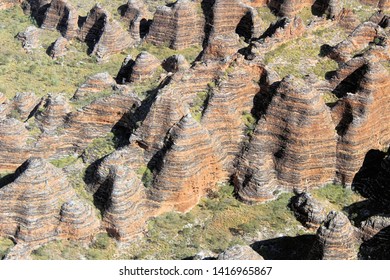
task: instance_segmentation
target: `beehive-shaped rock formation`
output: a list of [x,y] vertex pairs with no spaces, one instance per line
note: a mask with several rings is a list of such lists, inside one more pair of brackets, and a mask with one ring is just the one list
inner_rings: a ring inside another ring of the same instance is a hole
[[75,99],[81,99],[85,97],[85,98],[103,91],[108,90],[112,90],[116,83],[112,76],[107,72],[102,72],[104,73],[99,73],[92,76],[87,79],[77,90],[74,96],[72,97]]
[[382,149],[389,146],[390,142],[390,130],[389,126],[384,124],[389,123],[389,115],[385,112],[388,112],[390,104],[388,90],[390,81],[389,77],[389,73],[381,64],[379,59],[375,56],[369,56],[363,69],[362,74],[356,82],[354,89],[358,90],[353,94],[348,94],[337,103],[333,110],[343,112],[339,122],[336,128],[340,137],[338,141],[337,152],[337,161],[338,177],[341,182],[345,184],[350,185],[355,175],[361,167],[367,152],[372,149]]
[[222,253],[218,255],[218,260],[264,260],[262,256],[255,252],[251,247],[247,246],[236,245],[234,246],[229,248]]
[[188,70],[190,67],[190,65],[184,56],[179,54],[180,55],[174,55],[168,58],[163,61],[162,66],[167,72],[175,73],[175,72]]
[[19,32],[16,37],[16,38],[22,42],[22,47],[29,53],[31,52],[35,49],[39,47],[40,43],[39,37],[40,35],[40,31],[37,27],[33,26],[29,26],[24,32]]
[[330,113],[325,104],[318,93],[304,82],[289,75],[282,81],[265,114],[258,123],[248,149],[244,153],[239,163],[235,177],[235,184],[241,198],[248,202],[259,202],[274,198],[273,192],[278,188],[290,190],[294,188],[305,190],[333,181],[335,176],[336,152],[336,135]]
[[56,130],[58,128],[64,124],[67,114],[71,112],[71,109],[68,103],[66,98],[62,95],[58,94],[50,94],[46,100],[44,105],[44,109],[36,115],[36,119],[37,123],[41,130],[47,133],[54,133]]
[[149,34],[147,36],[147,41],[159,46],[166,45],[174,49],[178,49],[178,50],[187,48],[191,46],[198,46],[202,44],[204,37],[204,16],[195,2],[187,0],[179,0],[171,7],[163,6],[158,8],[154,16],[153,22],[150,28]]
[[280,0],[276,0],[274,1],[270,1],[268,2],[268,6],[275,11],[281,16],[293,17],[301,11],[302,9],[307,8],[311,8],[315,1],[313,0],[283,0],[285,1]]
[[215,141],[219,142],[222,148],[222,154],[220,155],[224,164],[224,168],[229,174],[233,174],[233,162],[241,150],[240,146],[246,134],[247,125],[255,125],[247,123],[246,117],[253,118],[250,113],[254,105],[254,98],[260,92],[259,81],[264,73],[264,69],[256,65],[252,65],[244,61],[243,57],[240,57],[231,63],[227,77],[222,77],[217,87],[213,89],[203,116],[201,122],[204,127],[208,130]]
[[137,57],[135,61],[134,65],[131,70],[130,79],[129,77],[130,82],[141,82],[146,80],[152,78],[153,74],[157,71],[158,67],[160,67],[161,63],[156,57],[149,53],[145,51],[142,51]]
[[78,36],[81,40],[86,42],[89,48],[89,53],[94,54],[100,59],[104,59],[109,56],[129,47],[132,43],[131,37],[121,26],[117,21],[112,19],[110,14],[98,4],[91,9],[83,26],[82,26]]
[[39,104],[40,100],[33,92],[20,92],[22,93],[17,93],[9,105],[10,109],[15,111],[20,115],[20,119],[25,120],[28,118],[36,106]]
[[316,200],[308,193],[302,193],[298,194],[291,199],[291,208],[297,218],[305,227],[313,229],[318,229],[319,227],[325,219],[327,214],[321,204]]
[[327,260],[352,260],[357,258],[356,245],[356,239],[353,227],[347,217],[343,213],[331,211],[328,215],[326,219],[317,232],[317,239],[311,253],[311,258]]
[[62,37],[59,37],[53,44],[51,48],[50,49],[50,57],[54,59],[65,56],[67,52],[69,44],[69,42],[66,38]]
[[132,39],[136,42],[140,42],[143,37],[148,33],[150,24],[148,20],[149,14],[142,1],[138,0],[128,0],[128,1],[122,15],[122,19],[127,23],[128,29],[131,35]]
[[15,119],[0,119],[0,171],[6,172],[7,171],[13,171],[29,157],[30,152],[27,146],[27,141],[29,137],[28,132],[23,123]]
[[[61,216],[61,208],[64,203],[76,198],[74,190],[69,185],[62,171],[49,164],[45,160],[38,158],[32,158],[24,163],[17,171],[13,182],[0,189],[0,218],[1,222],[0,230],[3,234],[12,235],[16,241],[44,243],[57,237]],[[86,229],[89,235],[93,235],[96,228],[96,227]],[[70,224],[84,222],[78,220]],[[78,239],[78,236],[73,236],[74,239]]]
[[59,30],[64,37],[68,39],[75,37],[77,35],[78,25],[78,16],[77,12],[70,3],[67,2],[67,0],[52,0],[47,10],[43,19],[42,28],[55,30],[55,29]]
[[166,143],[168,146],[161,168],[156,177],[150,193],[151,199],[160,202],[164,210],[170,210],[187,211],[195,205],[196,205],[201,196],[205,194],[208,189],[214,189],[216,185],[221,179],[222,175],[222,168],[216,157],[218,148],[212,141],[207,131],[201,127],[199,123],[194,120],[191,115],[186,115],[170,132]]
[[109,197],[103,219],[103,225],[109,234],[121,241],[126,241],[133,240],[145,230],[146,221],[151,215],[145,212],[151,210],[146,208],[146,197],[145,188],[141,181],[133,171],[127,167],[121,166],[112,170],[112,185],[110,184],[110,190]]

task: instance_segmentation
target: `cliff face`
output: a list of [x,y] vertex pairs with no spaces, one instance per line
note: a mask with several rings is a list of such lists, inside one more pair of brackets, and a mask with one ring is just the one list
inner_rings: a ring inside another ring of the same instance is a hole
[[41,27],[48,29],[55,29],[59,30],[64,37],[69,39],[75,37],[77,33],[78,27],[78,16],[77,12],[72,5],[65,0],[53,0],[48,7],[43,20]]
[[[24,163],[15,173],[13,182],[5,186],[0,189],[0,199],[1,203],[0,219],[1,221],[0,232],[13,237],[18,242],[43,243],[56,238],[61,238],[83,239],[94,235],[99,225],[96,215],[90,206],[86,206],[82,201],[75,205],[71,201],[76,199],[76,195],[73,189],[69,185],[62,171],[56,168],[40,158],[32,158]],[[81,214],[77,208],[81,207],[83,211]],[[79,219],[72,219],[72,216]]]
[[199,4],[192,1],[184,0],[179,0],[171,7],[163,6],[158,8],[154,16],[153,22],[146,40],[151,43],[157,45],[165,45],[178,50],[187,48],[191,46],[197,46],[201,45],[204,37],[204,18]]
[[201,127],[201,125],[193,119],[191,115],[186,115],[170,132],[166,144],[168,146],[166,154],[164,156],[162,166],[155,179],[150,194],[151,199],[160,202],[163,209],[183,211],[187,211],[197,203],[201,196],[205,194],[208,190],[214,189],[222,177],[222,167],[216,156],[218,147],[214,144],[207,131]]
[[241,198],[248,202],[258,202],[273,198],[274,191],[279,188],[292,190],[294,188],[306,190],[332,181],[335,175],[336,151],[336,135],[330,113],[320,96],[303,81],[297,80],[290,76],[283,79],[264,116],[259,120],[249,146],[240,159],[235,177],[235,184]]
[[317,230],[317,240],[311,253],[320,259],[327,260],[353,260],[357,258],[356,245],[356,239],[354,230],[347,217],[340,212],[330,212],[328,215],[323,225]]

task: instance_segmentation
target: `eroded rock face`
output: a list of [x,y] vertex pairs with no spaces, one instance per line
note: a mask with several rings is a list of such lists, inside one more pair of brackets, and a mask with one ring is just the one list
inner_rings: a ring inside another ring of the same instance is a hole
[[66,38],[62,37],[59,37],[53,44],[50,50],[50,57],[54,59],[60,58],[65,56],[67,52],[69,44],[69,42]]
[[110,14],[97,3],[90,11],[84,24],[81,28],[78,36],[80,40],[86,42],[89,48],[89,53],[94,54],[100,59],[104,59],[111,55],[119,52],[129,47],[132,43],[131,37],[121,26],[117,21],[112,19]]
[[86,98],[103,91],[108,90],[112,90],[114,86],[115,88],[116,83],[114,79],[112,77],[108,72],[102,72],[104,73],[99,73],[88,78],[77,90],[73,97],[75,99],[79,99]]
[[43,19],[42,28],[55,30],[56,29],[60,31],[65,38],[70,39],[76,36],[78,28],[78,15],[76,9],[74,9],[72,5],[65,0],[52,0],[47,10]]
[[325,219],[327,215],[323,206],[308,193],[303,192],[297,195],[291,199],[291,207],[294,213],[297,218],[305,227],[313,229],[318,229],[319,227]]
[[161,63],[157,58],[145,51],[142,51],[137,57],[133,66],[131,70],[130,76],[129,78],[130,82],[136,83],[137,82],[141,82],[151,78],[161,64]]
[[164,45],[177,50],[184,49],[193,46],[199,46],[202,44],[204,37],[204,27],[205,21],[198,3],[187,0],[179,0],[171,7],[163,6],[158,8],[154,16],[153,22],[146,40],[151,43],[159,46]]
[[122,18],[127,24],[130,33],[132,37],[135,42],[140,42],[146,35],[149,31],[150,24],[149,20],[149,14],[142,1],[138,0],[129,0],[126,5],[122,14]]
[[306,190],[333,181],[335,175],[336,153],[336,135],[330,112],[319,95],[302,80],[296,80],[292,75],[283,79],[264,116],[259,120],[249,146],[240,159],[235,177],[235,185],[241,198],[248,202],[259,202],[274,198],[274,191],[279,188],[291,190],[295,188],[301,190]]
[[343,112],[341,116],[340,121],[336,127],[339,137],[337,148],[337,162],[338,178],[343,184],[351,185],[354,176],[361,167],[367,152],[372,149],[382,149],[390,144],[390,131],[389,127],[382,124],[389,123],[388,114],[384,113],[389,110],[389,104],[387,90],[390,81],[388,72],[381,64],[376,56],[371,56],[366,60],[366,64],[361,68],[361,74],[353,87],[356,91],[343,97],[332,110]]
[[328,215],[326,219],[317,232],[317,240],[311,253],[312,257],[327,260],[353,260],[357,258],[356,245],[356,239],[353,227],[347,217],[343,213],[331,211]]
[[170,132],[166,143],[167,147],[167,151],[163,158],[163,162],[160,170],[156,176],[153,186],[150,192],[150,196],[152,200],[160,202],[162,209],[182,211],[187,211],[195,205],[196,205],[201,196],[205,194],[208,189],[214,189],[216,185],[221,179],[222,168],[216,156],[218,154],[216,148],[218,148],[213,142],[208,133],[200,124],[193,119],[191,115],[186,115]]
[[116,238],[120,241],[126,241],[133,240],[145,230],[146,220],[151,216],[144,212],[151,211],[147,209],[146,200],[146,195],[145,188],[141,181],[133,171],[127,167],[119,166],[112,170],[111,171],[111,177],[112,183],[110,182],[109,198],[106,207],[103,218],[103,225],[106,229],[108,233]]
[[163,61],[162,66],[167,72],[175,73],[175,72],[188,70],[190,67],[190,65],[184,56],[179,54],[180,55],[174,55],[168,58]]
[[280,1],[282,0],[278,0],[274,1],[269,1],[269,2],[268,6],[273,9],[277,11],[277,12],[280,16],[293,17],[301,11],[302,9],[307,8],[311,8],[315,1],[313,0],[288,0]]
[[[0,189],[0,219],[1,221],[0,232],[13,237],[18,242],[44,243],[53,239],[61,237],[77,239],[95,235],[98,224],[96,214],[91,210],[80,215],[89,216],[84,219],[70,220],[69,218],[71,211],[64,204],[76,198],[75,192],[69,185],[64,174],[58,169],[48,163],[44,160],[39,158],[32,158],[24,163],[17,171],[13,182],[5,186]],[[69,236],[70,233],[74,234],[79,233],[73,228],[79,228],[84,225],[86,232],[80,236],[75,235]],[[63,227],[63,234],[58,232],[59,227]],[[88,224],[81,224],[84,222]]]
[[382,216],[376,215],[378,216],[373,216],[362,222],[360,227],[362,232],[362,236],[365,241],[369,240],[375,236],[379,233],[384,229],[390,227],[390,218],[387,214],[387,216]]
[[23,123],[15,119],[6,119],[0,120],[0,170],[5,172],[9,171],[13,171],[29,157],[30,152],[27,146],[27,141],[29,137],[28,132]]
[[236,245],[234,246],[229,248],[222,253],[218,255],[218,260],[263,260],[265,259],[251,248],[252,247],[246,246]]
[[40,46],[39,36],[40,34],[40,30],[34,26],[30,26],[23,32],[21,32],[17,34],[16,38],[22,42],[22,47],[29,53]]
[[36,116],[36,120],[39,127],[43,132],[50,134],[55,133],[58,128],[64,125],[67,116],[71,111],[71,109],[66,98],[60,94],[54,95],[56,94],[50,94],[46,100],[42,111],[38,112]]
[[16,113],[20,115],[19,116],[21,120],[25,120],[29,118],[33,111],[40,102],[40,99],[32,92],[20,92],[22,93],[17,93],[14,98],[10,102],[8,110],[11,110],[10,114]]

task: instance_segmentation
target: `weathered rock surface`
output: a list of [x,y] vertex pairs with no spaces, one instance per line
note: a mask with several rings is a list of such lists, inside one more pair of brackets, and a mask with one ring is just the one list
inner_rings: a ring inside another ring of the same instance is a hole
[[66,38],[62,37],[59,37],[53,44],[51,48],[50,49],[50,57],[54,59],[60,58],[65,56],[68,50],[69,42]]
[[178,0],[172,7],[164,6],[159,7],[156,12],[148,35],[147,36],[146,40],[154,45],[163,46],[168,46],[171,48],[181,50],[193,46],[199,46],[202,44],[204,37],[204,29],[205,19],[195,2],[186,0]]
[[19,32],[16,37],[16,38],[22,42],[22,47],[29,53],[36,49],[40,46],[40,42],[39,38],[40,34],[40,30],[34,26],[30,26],[23,32]]
[[390,218],[388,215],[384,216],[376,215],[377,216],[373,216],[362,222],[360,227],[362,232],[362,236],[365,241],[369,240],[379,233],[384,229],[388,227],[390,227]]
[[73,97],[73,99],[78,99],[87,98],[93,96],[93,95],[101,92],[107,90],[111,91],[115,87],[116,83],[112,76],[107,72],[102,72],[104,73],[99,73],[88,78],[77,90]]
[[331,260],[353,260],[357,258],[356,243],[356,239],[353,227],[347,217],[343,213],[331,211],[328,215],[326,219],[317,232],[317,240],[311,253],[311,257],[316,259]]
[[6,172],[9,171],[13,171],[29,157],[30,152],[27,146],[27,141],[29,137],[28,132],[23,123],[15,119],[6,119],[0,120],[0,171]]
[[201,123],[210,133],[215,140],[222,147],[220,157],[225,170],[230,175],[234,173],[234,169],[233,164],[240,151],[244,139],[249,132],[247,132],[247,125],[255,125],[246,123],[245,117],[255,118],[251,114],[255,97],[260,91],[259,83],[261,78],[265,73],[263,68],[255,64],[251,64],[244,60],[243,57],[238,57],[237,60],[232,61],[230,66],[227,71],[226,76],[221,77],[216,87],[209,93],[210,97],[207,103],[207,106],[202,117]]
[[191,115],[186,115],[169,133],[166,144],[169,145],[163,159],[161,169],[156,176],[150,194],[151,199],[161,203],[161,208],[168,210],[187,211],[196,205],[201,196],[205,194],[208,189],[213,189],[223,176],[222,172],[222,168],[216,156],[218,147],[214,144],[207,131],[197,122],[193,119]]
[[130,82],[136,83],[137,82],[142,82],[148,79],[150,79],[157,70],[161,65],[161,62],[155,57],[151,54],[145,51],[143,51],[137,56],[133,66],[130,73],[129,78]]
[[131,36],[125,31],[117,21],[113,19],[109,13],[98,4],[91,9],[83,26],[82,26],[78,35],[79,39],[87,43],[90,54],[95,54],[100,59],[104,59],[111,55],[119,52],[131,46],[132,42]]
[[44,132],[50,134],[55,133],[58,128],[64,125],[67,115],[71,112],[71,108],[67,100],[63,95],[59,94],[50,94],[46,100],[42,111],[38,112],[36,115],[36,119],[38,127]]
[[293,17],[303,9],[306,8],[311,8],[314,2],[313,0],[285,0],[283,1],[278,0],[274,1],[269,1],[269,2],[268,6],[272,9],[276,10],[279,15],[282,16]]
[[374,56],[370,56],[361,70],[352,89],[347,87],[349,92],[354,92],[343,97],[336,105],[333,109],[339,116],[340,121],[336,127],[339,137],[337,148],[337,161],[338,179],[344,184],[351,185],[354,176],[359,170],[364,160],[366,153],[372,149],[382,149],[389,146],[390,142],[390,128],[385,124],[389,123],[387,112],[390,106],[388,91],[390,81],[389,76],[389,72],[379,63],[379,59]]
[[259,121],[248,148],[244,152],[238,165],[235,177],[235,185],[241,198],[248,202],[260,202],[274,198],[274,191],[279,188],[290,190],[294,189],[305,190],[332,182],[335,176],[336,152],[336,135],[329,110],[319,95],[303,81],[288,75],[281,83],[266,112]]
[[149,14],[148,10],[144,7],[143,1],[137,0],[129,0],[124,8],[122,15],[122,20],[126,22],[130,33],[132,38],[136,42],[140,42],[145,36],[148,33],[150,25],[149,18]]
[[11,101],[8,106],[8,111],[11,116],[16,113],[18,114],[21,120],[25,120],[29,118],[33,111],[40,102],[41,100],[32,92],[20,92],[22,93],[17,93],[13,99]]
[[174,55],[168,58],[163,61],[162,66],[167,72],[175,73],[179,71],[184,71],[189,69],[190,67],[190,65],[184,56],[179,54],[180,55]]
[[66,0],[52,0],[45,14],[41,27],[45,29],[57,30],[61,32],[62,36],[68,39],[74,38],[77,34],[78,26],[78,15],[76,9]]
[[318,229],[325,219],[327,215],[322,205],[308,193],[303,192],[303,193],[298,194],[291,199],[291,208],[299,221],[306,227],[312,229]]
[[[62,205],[76,198],[74,190],[69,185],[65,176],[60,169],[56,168],[40,158],[32,158],[24,163],[17,171],[13,182],[5,186],[0,189],[0,219],[1,221],[0,232],[13,237],[18,242],[27,242],[44,243],[58,237],[62,237],[76,239],[83,238],[95,235],[98,224],[96,214],[92,211],[81,213],[87,218],[74,220],[69,219],[73,211]],[[84,232],[81,236],[73,235],[80,232],[73,230],[81,227],[85,227]],[[69,231],[62,236],[58,231],[59,227],[63,227]],[[84,226],[82,222],[88,222]]]
[[218,255],[218,260],[264,260],[263,257],[253,250],[251,247],[247,246],[236,245],[234,246],[229,248],[222,253]]
[[132,241],[144,231],[146,226],[146,220],[151,216],[144,212],[148,212],[146,201],[146,190],[141,181],[133,171],[127,167],[119,166],[111,171],[112,175],[109,193],[109,197],[103,217],[103,225],[106,229],[108,233],[116,238],[120,241]]

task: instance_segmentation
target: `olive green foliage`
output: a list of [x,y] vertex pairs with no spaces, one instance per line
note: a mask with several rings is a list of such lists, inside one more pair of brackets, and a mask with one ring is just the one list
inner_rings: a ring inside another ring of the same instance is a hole
[[175,212],[170,212],[155,218],[149,222],[147,236],[139,242],[131,246],[127,251],[122,253],[125,258],[136,259],[180,259],[194,255],[201,250],[206,249],[219,253],[232,245],[246,243],[244,236],[257,236],[258,232],[268,233],[270,238],[278,233],[293,236],[302,233],[302,228],[296,220],[292,212],[287,208],[288,202],[292,194],[282,194],[278,200],[258,205],[247,205],[240,202],[233,196],[233,187],[227,184],[222,184],[217,191],[209,191],[208,197],[201,200],[190,212],[183,214]]
[[4,237],[0,237],[0,260],[4,258],[4,257],[14,245],[14,243],[9,239]]
[[94,93],[84,96],[79,99],[73,100],[69,103],[74,107],[72,108],[76,109],[76,110],[84,107],[89,105],[95,101],[102,98],[111,96],[112,95],[115,93],[112,89],[107,89],[100,92]]
[[91,163],[108,155],[115,151],[116,146],[117,144],[115,135],[112,133],[110,133],[103,137],[94,139],[91,144],[89,144],[87,148],[84,151],[82,155],[84,162]]
[[191,106],[190,110],[193,117],[196,121],[200,122],[202,115],[203,111],[205,107],[208,96],[208,92],[206,91],[204,92],[198,92],[196,97]]
[[253,134],[256,124],[256,119],[250,112],[246,112],[246,111],[242,113],[242,117],[245,125],[246,127],[245,131],[248,136],[250,136]]
[[361,196],[351,190],[340,185],[329,184],[322,188],[312,191],[312,195],[320,201],[321,201],[327,206],[328,210],[335,210],[342,211],[344,207],[348,206],[363,199]]
[[334,93],[330,92],[327,92],[322,95],[322,97],[323,99],[326,104],[331,105],[338,101],[339,99]]
[[361,21],[365,21],[369,19],[369,18],[374,12],[375,8],[372,6],[366,5],[361,2],[362,1],[356,0],[347,0],[349,1],[344,1],[344,7],[353,11]]
[[83,246],[77,242],[73,241],[66,240],[56,241],[51,242],[33,251],[31,257],[36,260],[75,260],[79,259],[98,260],[106,260],[113,259],[114,255],[116,251],[116,244],[115,240],[111,238],[105,233],[102,233],[97,235],[94,241],[90,244]]
[[57,159],[50,161],[50,163],[59,168],[63,168],[70,165],[75,163],[76,162],[78,158],[75,156],[69,155],[71,156],[62,157],[64,158]]
[[264,30],[270,26],[271,24],[276,22],[278,18],[274,15],[268,7],[258,7],[257,10],[259,17],[260,19],[261,17],[262,30]]
[[152,172],[147,166],[143,166],[137,170],[137,176],[138,174],[140,178],[146,188],[150,188],[152,186],[154,177]]

